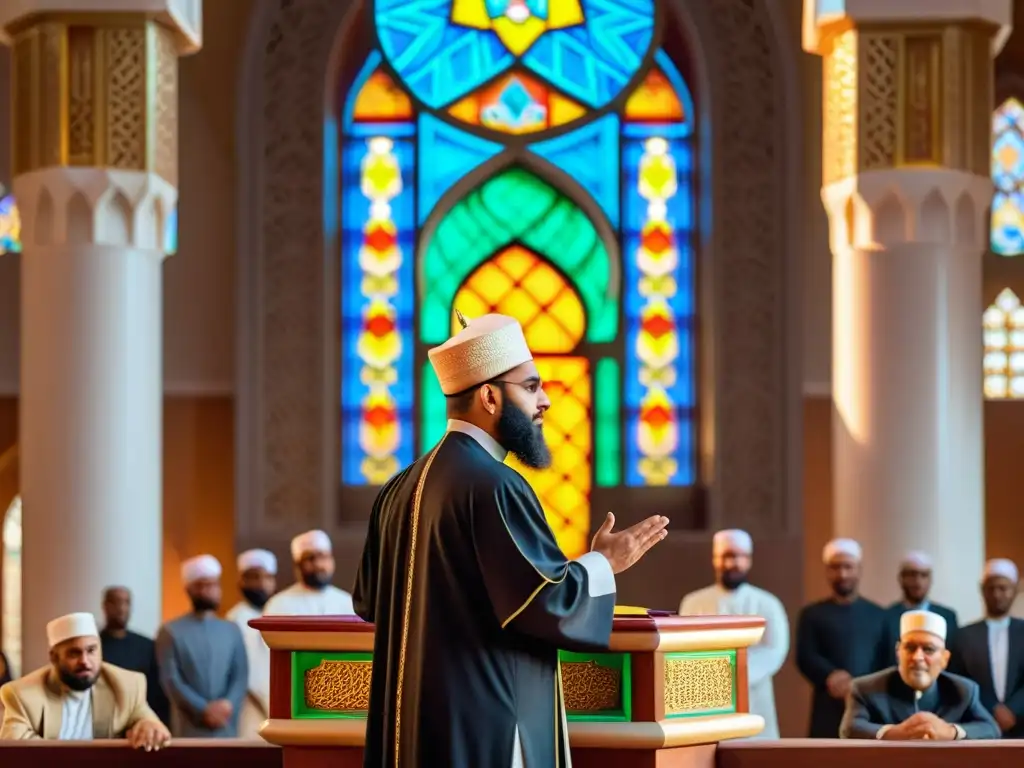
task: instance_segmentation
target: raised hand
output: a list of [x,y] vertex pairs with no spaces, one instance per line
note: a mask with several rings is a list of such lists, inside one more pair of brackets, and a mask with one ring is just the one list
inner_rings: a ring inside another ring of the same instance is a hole
[[592,550],[603,554],[611,565],[613,572],[618,574],[632,566],[650,549],[667,536],[666,527],[670,520],[663,516],[653,516],[629,528],[619,532],[613,532],[615,521],[614,513],[609,512],[605,521],[595,535],[592,544]]

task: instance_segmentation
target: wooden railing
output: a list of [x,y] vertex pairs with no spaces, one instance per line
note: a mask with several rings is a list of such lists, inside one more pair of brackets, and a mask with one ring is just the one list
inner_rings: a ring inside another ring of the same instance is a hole
[[[864,768],[1006,768],[1024,764],[1024,741],[963,742],[955,743],[893,743],[889,742],[787,739],[779,741],[724,742],[716,746],[693,747],[673,752],[673,760],[657,763],[666,768]],[[155,754],[131,750],[124,741],[64,742],[0,742],[0,764],[5,768],[113,768],[284,768],[282,750],[262,742],[227,740],[182,739]],[[621,750],[610,765],[626,768],[649,768],[642,753]],[[316,765],[335,766],[328,750],[317,750],[322,758]]]

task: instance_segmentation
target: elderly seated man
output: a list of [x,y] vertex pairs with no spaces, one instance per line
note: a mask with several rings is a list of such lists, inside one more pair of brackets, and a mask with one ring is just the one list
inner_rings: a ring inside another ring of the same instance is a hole
[[998,739],[1001,731],[994,719],[981,704],[978,684],[968,679],[945,671],[950,655],[945,646],[947,627],[945,618],[928,611],[916,610],[903,613],[900,622],[900,638],[897,646],[898,666],[855,679],[852,683],[840,729],[840,738],[949,741],[967,739]]

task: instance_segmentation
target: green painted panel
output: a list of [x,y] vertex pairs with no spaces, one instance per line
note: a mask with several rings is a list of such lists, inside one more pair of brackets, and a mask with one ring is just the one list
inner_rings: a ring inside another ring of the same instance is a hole
[[588,217],[575,203],[538,177],[523,168],[513,167],[500,173],[469,193],[444,215],[430,240],[423,262],[420,334],[423,342],[431,344],[443,343],[451,334],[452,303],[459,287],[474,270],[506,245],[519,242],[549,260],[566,274],[582,298],[587,314],[587,339],[591,342],[611,342],[616,338],[618,326],[618,295],[612,291],[612,271],[610,258],[604,243]]
[[320,666],[322,661],[341,661],[372,664],[372,652],[319,652],[297,651],[292,653],[292,719],[358,719],[367,717],[367,710],[327,710],[312,708],[306,705],[306,673]]
[[666,713],[666,718],[672,719],[679,718],[720,714],[730,714],[736,712],[737,663],[735,650],[724,650],[720,651],[701,651],[670,653],[665,654],[665,663],[666,667],[674,660],[704,660],[727,659],[731,674],[731,702],[720,707],[699,708],[670,714]]
[[593,388],[595,411],[595,448],[594,459],[596,484],[600,487],[617,487],[621,481],[622,453],[620,436],[621,428],[621,420],[620,369],[618,361],[612,358],[602,358],[596,362]]
[[[578,652],[559,651],[559,663],[586,663],[590,662],[615,671],[620,679],[620,700],[618,708],[597,712],[575,712],[568,709],[566,713],[568,721],[587,722],[630,722],[632,693],[631,678],[631,656],[626,653],[576,653]],[[565,678],[563,673],[563,691],[564,693]]]
[[441,439],[444,435],[447,427],[446,400],[432,366],[429,361],[423,365],[423,373],[421,379],[421,423],[420,427],[421,447],[421,455],[430,451]]

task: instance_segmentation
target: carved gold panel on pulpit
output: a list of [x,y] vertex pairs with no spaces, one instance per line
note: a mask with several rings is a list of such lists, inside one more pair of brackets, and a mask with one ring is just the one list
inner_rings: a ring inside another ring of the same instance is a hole
[[735,689],[736,665],[735,651],[671,653],[664,655],[664,707],[666,716],[672,717],[726,713],[735,711],[736,705]]

